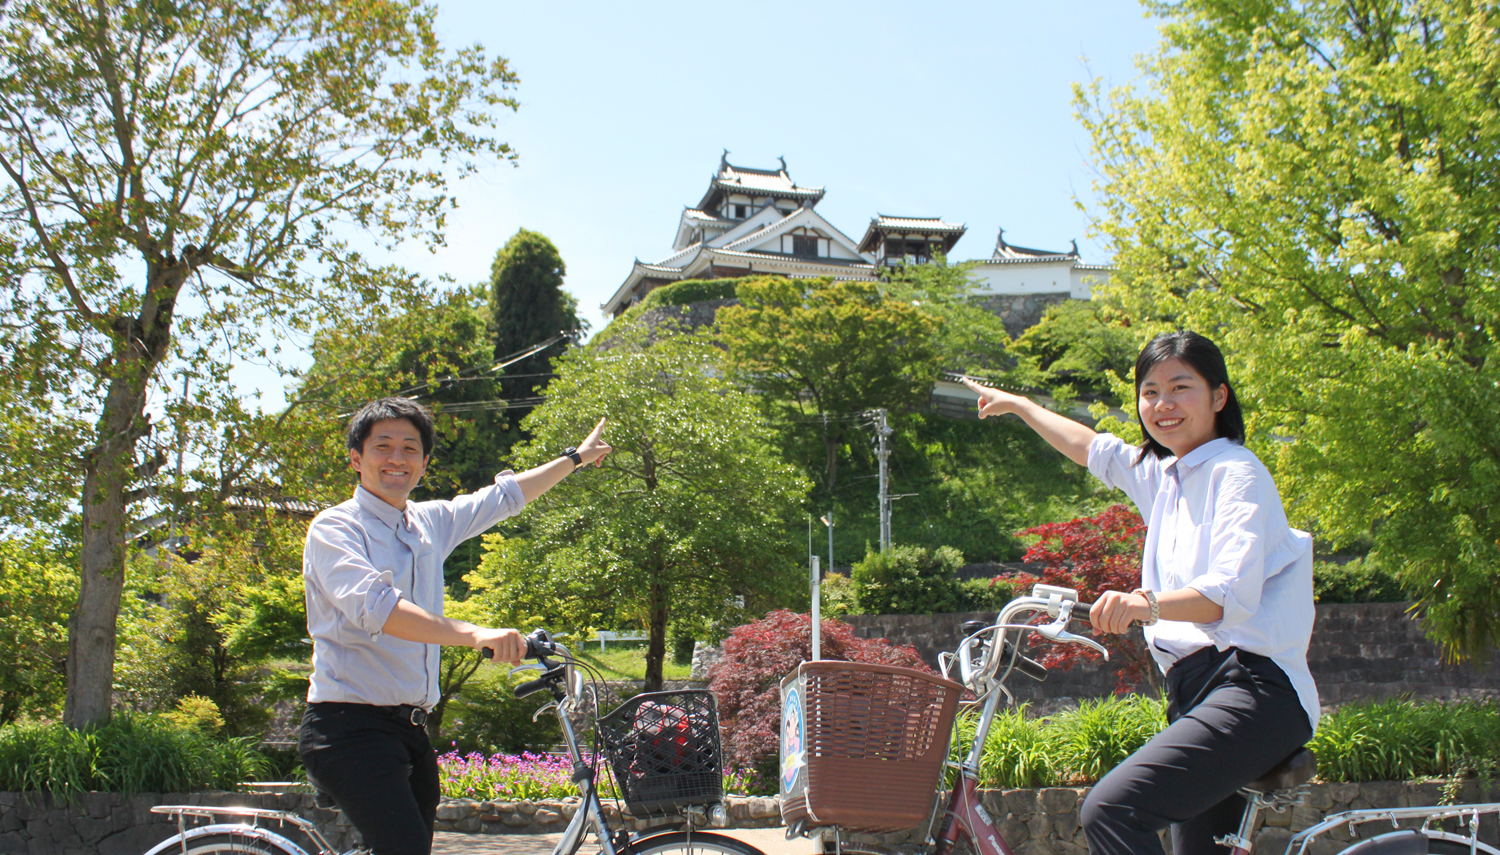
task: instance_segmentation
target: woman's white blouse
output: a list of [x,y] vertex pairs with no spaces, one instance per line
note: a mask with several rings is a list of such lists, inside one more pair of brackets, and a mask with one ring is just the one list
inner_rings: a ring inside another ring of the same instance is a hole
[[1148,524],[1142,564],[1142,588],[1160,592],[1193,588],[1224,609],[1221,621],[1203,624],[1163,620],[1143,630],[1154,657],[1164,672],[1181,657],[1212,644],[1221,650],[1234,647],[1271,658],[1287,674],[1315,729],[1320,714],[1317,693],[1306,659],[1315,614],[1312,580],[1312,536],[1289,526],[1280,497],[1269,471],[1250,450],[1225,438],[1211,440],[1179,459],[1149,456],[1137,466],[1138,449],[1109,434],[1098,434],[1089,446],[1088,469],[1106,484],[1126,492]]

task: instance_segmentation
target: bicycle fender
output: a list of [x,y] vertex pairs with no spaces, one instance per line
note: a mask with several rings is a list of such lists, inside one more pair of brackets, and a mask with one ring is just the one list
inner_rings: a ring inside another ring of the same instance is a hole
[[285,837],[267,828],[225,823],[202,826],[188,830],[185,834],[174,834],[148,851],[145,855],[170,855],[174,852],[181,852],[184,844],[197,838],[214,835],[227,834],[264,841],[284,849],[288,855],[309,855],[306,851]]
[[1428,839],[1421,831],[1412,829],[1386,833],[1358,843],[1343,850],[1342,855],[1427,855],[1429,850]]

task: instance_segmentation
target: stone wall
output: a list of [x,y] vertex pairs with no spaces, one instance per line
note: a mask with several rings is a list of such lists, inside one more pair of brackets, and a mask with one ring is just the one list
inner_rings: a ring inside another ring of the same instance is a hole
[[[1078,823],[1078,811],[1089,791],[1088,787],[981,791],[982,803],[1005,840],[1017,855],[1085,855],[1087,848]],[[1373,782],[1361,784],[1313,784],[1304,804],[1280,813],[1267,810],[1254,840],[1253,851],[1267,855],[1283,854],[1291,836],[1338,812],[1371,808],[1437,805],[1444,796],[1441,782],[1408,783]],[[1358,827],[1354,835],[1345,827],[1331,831],[1312,841],[1306,855],[1332,855],[1356,839],[1362,839],[1393,830],[1388,819]],[[1500,801],[1500,783],[1492,782],[1483,787],[1473,780],[1461,782],[1454,796],[1458,804]],[[917,834],[909,832],[856,838],[899,850],[909,849]],[[1500,838],[1500,818],[1492,814],[1481,819],[1480,840],[1494,846]],[[833,851],[831,841],[824,842],[823,851]],[[1163,833],[1167,851],[1171,852],[1170,839]]]
[[[192,793],[143,793],[128,797],[118,793],[91,792],[80,795],[73,803],[61,802],[45,794],[0,793],[0,855],[140,855],[178,831],[172,817],[150,813],[151,806],[173,804],[252,807],[296,812],[319,825],[319,830],[339,852],[350,848],[357,836],[338,812],[314,808],[312,794],[200,792]],[[309,852],[317,851],[293,825],[275,829]],[[189,825],[206,824],[195,818]]]
[[[478,801],[467,799],[445,800],[438,810],[438,830],[471,833],[498,834],[522,834],[560,832],[574,816],[581,801],[577,796],[559,800],[540,800],[532,802],[492,801]],[[725,799],[729,817],[728,828],[763,828],[781,826],[781,821],[777,799],[773,797],[752,797],[730,796]],[[641,830],[659,823],[661,818],[638,818],[626,815],[625,820],[632,830]],[[620,820],[621,815],[613,800],[602,801],[607,821],[613,823]]]
[[[1353,701],[1386,699],[1401,696],[1425,698],[1500,697],[1500,655],[1485,666],[1455,665],[1443,661],[1441,649],[1423,635],[1419,624],[1406,614],[1406,603],[1319,604],[1309,654],[1309,664],[1324,706],[1336,706]],[[965,614],[852,616],[844,618],[861,638],[879,637],[914,646],[925,661],[936,668],[938,652],[953,649],[961,638],[959,627],[964,620],[994,620],[993,612]],[[1054,670],[1042,684],[1020,676],[1008,682],[1018,701],[1029,701],[1044,708],[1061,699],[1107,697],[1115,687],[1114,671],[1105,662],[1080,664],[1069,671]]]
[[[0,793],[0,855],[139,855],[178,832],[172,817],[150,813],[151,806],[173,804],[252,807],[293,812],[313,821],[337,852],[358,844],[358,836],[339,812],[314,808],[312,794],[212,792],[122,795],[117,793],[89,792],[68,803],[43,794]],[[576,811],[578,798],[553,801],[521,802],[480,802],[466,799],[446,800],[438,809],[438,830],[494,834],[523,834],[561,831]],[[727,801],[731,828],[774,827],[781,822],[775,798],[731,797]],[[261,822],[310,852],[318,851],[295,826]],[[604,802],[610,820],[619,818],[612,802]],[[646,828],[646,821],[626,817],[634,829]],[[207,824],[206,820],[191,818],[189,827]],[[237,822],[231,816],[215,822]]]
[[[355,844],[357,837],[335,812],[312,808],[312,795],[213,793],[119,795],[110,793],[85,793],[70,805],[32,794],[0,793],[0,855],[140,855],[177,831],[168,817],[149,813],[156,804],[236,805],[295,811],[318,822],[322,832],[340,852]],[[1078,823],[1078,810],[1089,790],[1085,787],[982,791],[982,804],[1017,855],[1083,855],[1086,851]],[[1439,804],[1444,795],[1442,782],[1406,783],[1378,782],[1361,784],[1314,784],[1305,804],[1283,813],[1267,812],[1255,842],[1255,850],[1271,855],[1282,852],[1289,837],[1334,813],[1346,810]],[[484,802],[448,799],[439,807],[438,830],[490,834],[520,834],[561,831],[577,809],[578,799],[530,802]],[[731,828],[775,827],[781,824],[776,798],[729,797]],[[1500,802],[1500,782],[1462,781],[1453,796],[1457,803]],[[1309,855],[1331,855],[1354,837],[1340,830],[1309,847]],[[915,832],[859,838],[900,849],[921,837]],[[1500,818],[1490,815],[1481,822],[1481,841],[1500,846]],[[274,829],[310,851],[307,841],[292,827]],[[1366,826],[1367,836],[1390,830],[1389,822]],[[644,827],[643,821],[631,820],[633,827]]]
[[1071,299],[1068,292],[1038,294],[1004,294],[987,296],[977,302],[980,306],[1000,317],[1008,334],[1013,338],[1017,338],[1028,329],[1039,322],[1048,307]]

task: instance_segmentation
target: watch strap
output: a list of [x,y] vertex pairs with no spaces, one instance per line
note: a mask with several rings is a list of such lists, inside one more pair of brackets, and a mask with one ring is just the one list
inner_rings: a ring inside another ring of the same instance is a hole
[[569,458],[573,462],[575,470],[583,466],[583,461],[576,447],[568,447],[563,451],[561,456]]
[[1133,592],[1141,595],[1147,600],[1149,607],[1149,619],[1141,623],[1144,626],[1152,626],[1158,622],[1160,609],[1158,600],[1155,592],[1142,588]]

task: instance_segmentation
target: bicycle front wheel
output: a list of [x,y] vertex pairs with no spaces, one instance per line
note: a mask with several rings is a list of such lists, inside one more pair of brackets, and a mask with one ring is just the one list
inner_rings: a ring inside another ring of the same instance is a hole
[[621,855],[766,855],[763,851],[745,842],[722,834],[706,833],[667,832],[650,836],[633,842],[629,849],[622,851]]

